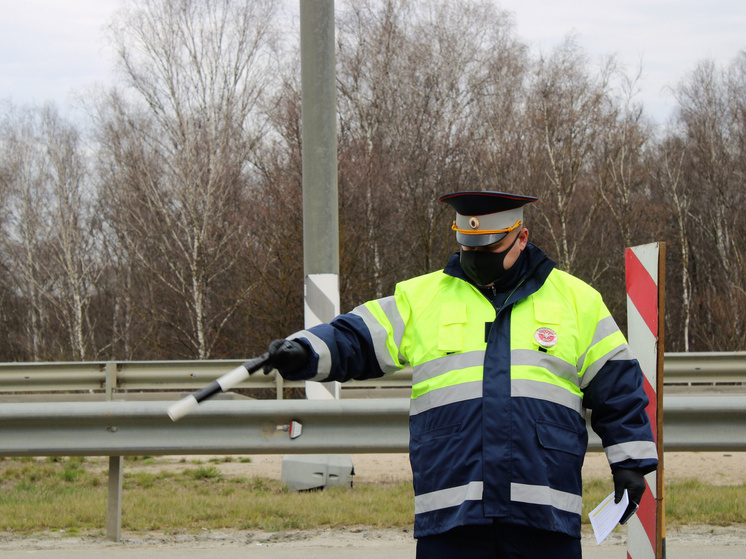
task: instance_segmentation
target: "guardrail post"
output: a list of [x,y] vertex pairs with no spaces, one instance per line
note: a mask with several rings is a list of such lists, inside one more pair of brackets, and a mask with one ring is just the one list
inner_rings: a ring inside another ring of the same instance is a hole
[[[107,538],[116,542],[121,542],[121,521],[123,476],[122,472],[123,466],[123,456],[109,456],[109,470],[107,504]],[[105,399],[109,401],[113,400],[114,391],[116,387],[117,367],[117,363],[110,362],[105,365]]]
[[109,456],[109,463],[108,498],[107,503],[107,538],[116,542],[121,542],[122,488],[122,483],[123,477],[122,472],[123,460],[123,456]]
[[117,363],[111,362],[105,364],[105,379],[104,386],[105,398],[107,402],[113,400],[113,395],[116,388],[117,380],[117,370],[118,366]]
[[275,372],[275,379],[276,399],[281,400],[284,398],[283,393],[284,388],[283,377],[279,373]]

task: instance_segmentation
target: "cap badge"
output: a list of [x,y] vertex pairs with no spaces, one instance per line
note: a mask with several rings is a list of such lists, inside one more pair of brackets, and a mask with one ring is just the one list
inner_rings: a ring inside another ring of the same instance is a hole
[[469,220],[469,226],[473,229],[478,229],[480,224],[479,219],[476,217],[471,217]]
[[541,346],[545,348],[549,348],[555,346],[558,340],[558,336],[556,332],[549,328],[545,327],[541,327],[536,330],[534,334],[534,338],[537,343]]

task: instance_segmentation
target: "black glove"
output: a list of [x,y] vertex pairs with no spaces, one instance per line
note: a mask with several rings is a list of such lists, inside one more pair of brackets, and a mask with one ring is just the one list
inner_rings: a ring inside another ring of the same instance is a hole
[[643,474],[638,470],[622,468],[618,468],[613,473],[614,486],[615,490],[614,499],[615,504],[621,501],[625,489],[627,490],[630,502],[621,519],[619,524],[624,524],[637,509],[646,488],[646,483]]
[[269,373],[273,368],[277,369],[283,378],[287,377],[291,377],[304,369],[308,363],[310,357],[307,349],[300,343],[294,340],[276,339],[270,343],[268,351],[269,355],[269,359],[267,364],[264,368],[265,374]]

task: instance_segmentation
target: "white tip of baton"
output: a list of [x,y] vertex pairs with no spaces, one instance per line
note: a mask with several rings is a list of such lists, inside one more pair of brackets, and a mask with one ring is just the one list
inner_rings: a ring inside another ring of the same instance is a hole
[[195,409],[199,404],[192,394],[169,406],[167,412],[172,421],[177,421]]
[[240,366],[217,379],[217,381],[223,391],[227,391],[239,384],[249,377],[249,374],[247,370],[244,366]]

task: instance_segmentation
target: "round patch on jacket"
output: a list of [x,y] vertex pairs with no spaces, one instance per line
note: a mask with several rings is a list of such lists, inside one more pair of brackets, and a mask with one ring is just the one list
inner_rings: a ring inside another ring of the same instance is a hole
[[558,336],[555,331],[547,327],[541,327],[536,330],[534,334],[534,338],[537,343],[541,346],[545,348],[549,348],[555,346],[558,340]]

